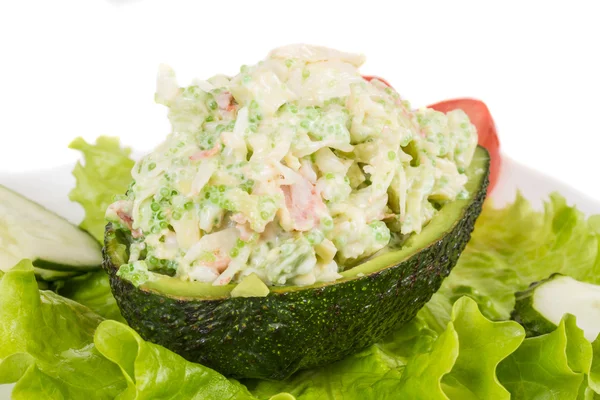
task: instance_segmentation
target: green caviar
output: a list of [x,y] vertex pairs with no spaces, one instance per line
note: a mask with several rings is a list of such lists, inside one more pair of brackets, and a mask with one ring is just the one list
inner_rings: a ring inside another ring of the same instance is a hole
[[477,142],[476,130],[460,109],[446,114],[429,109],[415,110],[391,88],[376,80],[368,82],[361,77],[356,57],[331,50],[290,47],[255,65],[242,65],[237,76],[218,75],[182,88],[170,70],[160,71],[156,99],[167,107],[172,132],[155,150],[141,159],[131,171],[133,180],[126,194],[116,198],[107,215],[123,229],[131,229],[136,250],[122,269],[135,283],[146,279],[143,270],[191,281],[235,282],[252,272],[268,285],[306,284],[337,279],[338,272],[388,245],[391,235],[406,237],[420,232],[440,208],[453,200],[467,197],[465,170],[470,164]]

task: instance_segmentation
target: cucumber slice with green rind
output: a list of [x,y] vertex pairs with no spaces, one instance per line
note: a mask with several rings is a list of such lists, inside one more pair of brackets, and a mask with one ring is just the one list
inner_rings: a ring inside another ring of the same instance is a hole
[[516,300],[515,307],[511,318],[523,325],[528,336],[537,336],[554,331],[565,313],[576,316],[577,324],[584,332],[586,338],[591,341],[595,340],[600,332],[600,285],[577,281],[571,277],[559,274],[555,274],[546,279],[532,284],[527,290],[516,293]]
[[40,268],[34,267],[34,271],[37,278],[44,281],[49,282],[57,281],[66,279],[81,275],[86,272],[68,271],[61,271],[47,270]]
[[0,184],[0,270],[5,271],[11,268],[22,259],[32,259],[37,276],[45,280],[54,280],[63,279],[100,269],[102,260],[101,245],[93,237],[83,230],[37,203],[5,187]]

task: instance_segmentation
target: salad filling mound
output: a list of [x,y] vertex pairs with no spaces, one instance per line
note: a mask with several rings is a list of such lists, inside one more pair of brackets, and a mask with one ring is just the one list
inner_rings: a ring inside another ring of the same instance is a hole
[[119,275],[137,285],[160,274],[222,286],[255,273],[266,285],[306,285],[337,280],[343,270],[389,246],[399,245],[410,235],[418,233],[445,203],[467,196],[465,170],[470,164],[478,141],[476,129],[460,109],[444,113],[427,108],[414,110],[396,91],[378,79],[364,80],[359,71],[365,57],[320,47],[294,45],[273,50],[266,59],[253,66],[243,66],[235,77],[220,75],[180,88],[170,67],[161,66],[157,82],[156,101],[168,107],[172,130],[164,142],[134,165],[130,190],[107,209],[107,218],[119,227],[131,232],[130,259],[119,270]]

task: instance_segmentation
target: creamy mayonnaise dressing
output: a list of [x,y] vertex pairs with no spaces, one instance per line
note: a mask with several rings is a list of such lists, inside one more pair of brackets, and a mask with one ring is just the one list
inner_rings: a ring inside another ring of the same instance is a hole
[[161,65],[158,76],[156,101],[168,106],[172,130],[164,142],[138,162],[132,172],[134,181],[125,198],[109,207],[107,217],[132,231],[131,260],[122,269],[122,275],[149,277],[148,271],[221,285],[255,273],[268,285],[306,284],[337,279],[342,268],[377,252],[389,243],[391,237],[418,233],[444,203],[466,196],[464,170],[470,163],[477,144],[477,132],[464,112],[457,110],[446,114],[430,109],[412,110],[396,91],[377,80],[365,81],[358,70],[365,57],[320,47],[293,45],[273,50],[266,59],[253,66],[243,66],[234,78],[221,75],[180,88],[171,69]]

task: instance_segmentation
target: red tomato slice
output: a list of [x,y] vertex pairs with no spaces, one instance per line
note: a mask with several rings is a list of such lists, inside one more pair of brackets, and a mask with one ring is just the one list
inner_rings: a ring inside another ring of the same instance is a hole
[[390,87],[392,87],[387,81],[382,78],[381,78],[377,76],[363,76],[363,80],[364,79],[368,81],[372,81],[370,80],[375,79],[379,80],[385,84]]
[[[475,99],[465,98],[446,100],[427,107],[446,113],[455,109],[462,109],[468,116],[470,120],[476,128],[478,133],[478,143],[482,146],[487,149],[490,154],[490,183],[488,189],[488,195],[492,191],[497,181],[499,175],[501,162],[499,141],[496,130],[495,124],[487,106],[481,101]],[[362,76],[365,80],[370,81],[373,79],[378,79],[390,87],[392,87],[387,81],[376,76]]]
[[487,106],[481,101],[475,99],[465,98],[448,100],[428,106],[428,107],[445,113],[457,109],[462,109],[468,116],[470,120],[476,127],[479,139],[479,144],[488,150],[490,154],[490,183],[488,189],[488,195],[492,191],[497,181],[499,175],[501,162],[499,141],[496,130],[495,124]]

